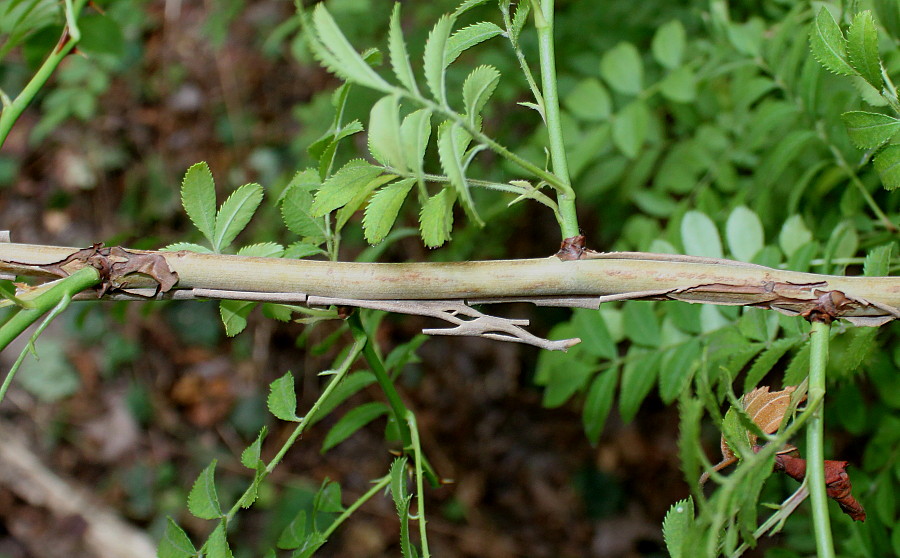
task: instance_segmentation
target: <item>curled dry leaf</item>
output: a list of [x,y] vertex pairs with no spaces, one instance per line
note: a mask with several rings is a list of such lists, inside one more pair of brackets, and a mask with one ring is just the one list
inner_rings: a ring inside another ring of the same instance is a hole
[[[797,387],[791,385],[780,391],[770,392],[769,385],[756,388],[742,397],[742,407],[760,429],[767,434],[771,434],[777,431],[791,405],[791,397]],[[724,436],[719,441],[723,459],[713,467],[712,471],[718,471],[736,462],[738,458],[729,446]],[[751,446],[756,446],[757,436],[752,432],[748,432],[749,441]],[[708,478],[708,473],[704,473],[700,480],[701,486]],[[789,448],[784,451],[790,451],[794,448]]]
[[[863,507],[853,496],[851,492],[852,488],[851,482],[846,469],[848,461],[824,460],[824,473],[827,495],[838,503],[842,511],[856,521],[865,521],[866,513]],[[802,482],[806,475],[807,461],[799,457],[787,454],[778,454],[776,458],[774,468],[775,472],[783,472],[797,481]]]

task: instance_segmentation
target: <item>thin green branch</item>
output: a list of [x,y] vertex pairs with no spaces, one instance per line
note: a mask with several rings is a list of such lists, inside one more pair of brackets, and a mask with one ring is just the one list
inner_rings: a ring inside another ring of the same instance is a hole
[[344,511],[322,532],[323,539],[328,539],[335,530],[358,509],[379,492],[387,487],[390,483],[390,475],[386,475],[375,482],[371,488],[350,505],[346,507]]
[[812,508],[812,517],[818,558],[833,558],[835,554],[832,538],[824,473],[824,420],[822,406],[825,394],[825,375],[828,358],[830,324],[820,321],[812,321],[809,384],[809,404],[813,409],[806,428],[807,446],[807,480]]
[[72,298],[68,292],[64,292],[62,298],[54,308],[50,312],[41,324],[35,331],[11,368],[3,382],[0,386],[0,400],[2,402],[18,370],[29,352],[34,352],[34,343],[52,321],[68,307],[71,302]]
[[422,454],[419,436],[415,415],[411,412],[407,411],[405,418],[412,436],[412,446],[414,451],[415,469],[415,477],[417,489],[417,507],[416,514],[419,527],[423,558],[428,558],[430,554],[428,546],[425,510],[423,479],[423,464],[424,460]]
[[342,363],[333,373],[331,380],[309,410],[300,421],[278,452],[266,466],[259,479],[254,480],[223,518],[226,524],[232,519],[246,499],[259,483],[271,473],[305,430],[311,423],[312,419],[316,416],[323,402],[327,400],[346,375],[352,364],[359,358],[365,344],[365,340],[355,339]]
[[66,277],[35,289],[37,294],[31,293],[20,295],[21,299],[29,301],[31,307],[20,309],[0,327],[0,350],[2,350],[26,329],[34,323],[44,314],[58,305],[66,296],[73,297],[78,293],[97,285],[100,281],[99,273],[95,268],[87,266]]
[[565,188],[558,188],[558,202],[561,218],[559,222],[563,239],[578,236],[579,232],[575,203],[575,194],[571,186],[562,129],[557,84],[554,47],[554,0],[541,0],[539,12],[535,6],[535,21],[537,32],[545,114],[553,172],[564,184]]
[[[362,354],[385,395],[388,400],[394,420],[397,425],[404,448],[408,450],[413,448],[413,437],[407,424],[406,417],[411,412],[406,406],[393,384],[378,353],[363,326],[358,312],[354,312],[348,319],[348,323],[355,339],[364,343]],[[427,460],[423,460],[426,465],[426,474],[432,486],[438,486],[441,482]]]
[[61,62],[72,50],[80,39],[81,34],[77,24],[77,17],[89,0],[70,0],[65,1],[65,10],[67,23],[59,42],[29,82],[14,100],[4,99],[3,108],[0,114],[0,147],[4,144],[10,132],[12,127]]

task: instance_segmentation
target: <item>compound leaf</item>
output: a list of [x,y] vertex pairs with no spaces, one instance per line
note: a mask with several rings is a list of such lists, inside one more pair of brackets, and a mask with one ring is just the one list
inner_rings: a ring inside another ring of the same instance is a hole
[[475,127],[477,118],[495,90],[500,78],[500,74],[494,66],[483,65],[472,70],[467,77],[463,85],[463,99],[467,118],[471,126]]
[[263,188],[258,184],[252,183],[241,186],[231,194],[221,206],[216,214],[214,235],[212,243],[214,251],[218,253],[231,244],[238,234],[245,228],[256,211],[263,198]]
[[366,241],[372,244],[380,243],[389,233],[406,198],[416,179],[408,178],[382,188],[374,195],[366,208],[363,220],[363,225]]
[[660,64],[669,69],[674,69],[681,65],[684,50],[686,41],[686,33],[684,28],[680,21],[676,20],[672,20],[657,29],[651,44],[651,49],[654,57]]
[[871,12],[867,10],[856,14],[848,30],[847,38],[848,54],[849,61],[862,77],[877,90],[882,89],[883,81],[881,71],[881,65],[878,52],[878,42],[876,26]]
[[502,29],[494,23],[486,22],[480,22],[468,26],[458,30],[451,35],[447,41],[447,47],[444,65],[446,67],[458,58],[460,54],[466,50],[475,46],[480,43],[499,35],[503,33]]
[[900,129],[900,120],[884,114],[861,111],[849,111],[841,115],[851,141],[858,147],[864,149],[876,148],[891,139]]
[[196,554],[196,550],[190,539],[183,529],[174,522],[171,517],[167,517],[167,525],[163,536],[159,543],[157,550],[157,558],[193,558]]
[[269,412],[277,418],[285,421],[298,422],[301,420],[296,414],[297,401],[294,386],[294,379],[292,373],[289,371],[281,377],[277,379],[270,384],[270,391],[267,401],[267,405]]
[[823,7],[819,12],[812,26],[810,33],[810,43],[812,54],[820,64],[830,71],[837,74],[851,76],[857,73],[850,64],[847,57],[847,43],[837,23],[827,8]]
[[200,162],[190,167],[187,171],[182,182],[181,197],[182,204],[188,216],[200,232],[212,243],[214,236],[216,208],[216,196],[214,180],[207,162]]
[[388,46],[389,54],[392,68],[399,82],[410,91],[418,96],[419,92],[411,66],[400,22],[400,4],[398,1],[394,6],[389,27]]
[[446,188],[435,195],[428,198],[422,207],[420,214],[420,231],[424,244],[430,248],[435,248],[440,246],[450,238],[453,222],[453,206],[456,200],[456,194],[453,190]]
[[874,159],[874,165],[884,186],[888,190],[893,190],[900,187],[900,145],[893,144],[885,147]]
[[196,517],[203,519],[215,519],[222,516],[222,512],[218,499],[214,478],[216,462],[215,458],[201,473],[196,480],[189,494],[188,501],[188,506],[190,513]]
[[404,152],[401,141],[399,108],[401,103],[396,95],[384,96],[371,107],[368,135],[368,147],[374,158],[386,166],[403,170],[407,169]]
[[347,412],[329,431],[326,435],[322,445],[322,454],[345,440],[357,431],[377,418],[388,413],[389,409],[385,404],[379,401],[362,404],[356,407]]
[[447,54],[447,43],[454,20],[448,15],[444,13],[438,20],[430,32],[424,50],[423,59],[426,82],[434,97],[441,105],[446,106],[447,104],[445,85],[445,74]]
[[626,42],[621,42],[603,54],[601,61],[601,75],[612,88],[621,93],[633,96],[639,94],[643,87],[643,65],[639,52],[633,44]]
[[326,180],[316,194],[310,211],[314,217],[320,217],[347,204],[374,179],[382,172],[381,168],[373,165],[361,159],[354,159],[345,164],[340,170]]

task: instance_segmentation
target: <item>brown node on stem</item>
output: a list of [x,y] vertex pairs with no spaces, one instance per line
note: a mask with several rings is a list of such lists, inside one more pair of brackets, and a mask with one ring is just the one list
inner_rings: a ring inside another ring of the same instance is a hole
[[554,255],[563,261],[572,261],[582,259],[586,250],[585,246],[586,244],[584,235],[579,235],[567,238],[562,241],[559,251]]
[[801,316],[810,322],[821,322],[827,324],[831,323],[843,314],[843,310],[851,303],[850,299],[842,292],[837,290],[829,291],[823,291],[815,290],[814,293],[817,297],[815,306],[801,313]]

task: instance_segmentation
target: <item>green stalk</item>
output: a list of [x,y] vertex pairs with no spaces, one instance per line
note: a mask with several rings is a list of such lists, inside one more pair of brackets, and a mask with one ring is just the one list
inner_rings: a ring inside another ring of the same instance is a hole
[[415,416],[412,412],[407,411],[405,419],[412,434],[412,442],[414,451],[415,467],[415,476],[417,488],[417,507],[416,514],[419,527],[423,558],[429,558],[430,554],[428,546],[425,513],[424,493],[423,486],[423,460],[417,425]]
[[[394,420],[397,424],[404,449],[413,449],[413,437],[407,422],[406,418],[411,412],[404,403],[388,374],[380,357],[375,349],[374,344],[370,341],[359,316],[359,312],[354,312],[347,320],[355,339],[364,343],[362,354],[385,395],[388,400]],[[440,485],[440,481],[430,464],[424,459],[426,472],[430,484],[435,487]]]
[[359,508],[380,491],[386,488],[390,483],[390,475],[387,475],[380,479],[365,493],[359,498],[347,507],[322,534],[324,539],[328,539],[335,530]]
[[537,31],[545,116],[548,135],[553,172],[568,188],[558,190],[558,202],[560,214],[559,223],[563,239],[579,235],[579,230],[575,205],[575,194],[571,187],[565,148],[563,140],[557,86],[554,49],[553,25],[554,21],[554,0],[541,0],[540,11],[535,11],[535,22]]
[[12,127],[61,62],[72,50],[80,39],[81,34],[77,24],[77,17],[88,0],[74,0],[66,0],[65,7],[67,24],[59,45],[55,46],[53,50],[29,82],[14,100],[7,104],[6,99],[0,116],[0,146],[3,145]]
[[27,295],[22,295],[21,298],[29,301],[34,307],[19,310],[5,323],[0,328],[0,351],[5,348],[27,328],[37,321],[41,316],[58,305],[66,297],[72,298],[76,294],[97,285],[100,281],[99,271],[90,266],[85,266],[67,277],[54,282],[45,287],[41,288],[40,293],[32,298]]
[[809,404],[813,409],[807,425],[807,475],[806,479],[810,494],[813,524],[818,558],[833,558],[835,554],[832,538],[824,473],[824,433],[823,402],[825,394],[825,372],[828,359],[830,324],[815,320],[812,324],[809,382]]

